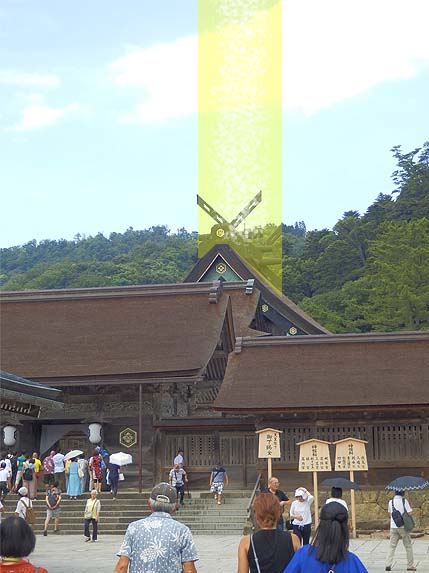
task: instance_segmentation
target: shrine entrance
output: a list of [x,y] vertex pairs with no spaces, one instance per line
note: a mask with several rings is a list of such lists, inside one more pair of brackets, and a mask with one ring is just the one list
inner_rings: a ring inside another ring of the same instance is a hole
[[160,449],[163,453],[162,468],[162,479],[166,479],[172,466],[173,460],[178,450],[184,449],[185,467],[189,475],[190,486],[196,489],[208,489],[209,474],[215,464],[219,462],[226,468],[230,481],[230,486],[234,488],[253,488],[257,475],[256,467],[257,461],[257,437],[254,433],[240,432],[229,432],[195,433],[181,431],[180,433],[165,433],[162,438],[163,447]]

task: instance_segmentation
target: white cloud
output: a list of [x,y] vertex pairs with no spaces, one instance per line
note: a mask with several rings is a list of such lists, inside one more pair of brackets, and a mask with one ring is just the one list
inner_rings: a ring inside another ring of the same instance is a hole
[[9,128],[8,131],[17,131],[22,132],[27,131],[31,131],[52,125],[64,117],[68,114],[79,110],[79,106],[76,102],[63,107],[55,107],[49,106],[44,102],[42,97],[38,94],[33,94],[30,98],[30,104],[23,109],[21,119],[18,123]]
[[14,70],[0,70],[0,85],[5,85],[23,88],[48,88],[60,86],[60,79],[58,76],[50,74],[28,73],[19,72]]
[[[283,99],[285,108],[307,114],[313,114],[324,108],[362,93],[384,82],[409,78],[429,69],[429,43],[427,39],[427,23],[429,19],[429,2],[425,0],[364,0],[283,0]],[[148,48],[135,48],[127,55],[114,61],[112,65],[113,80],[118,86],[141,88],[140,101],[132,112],[125,110],[120,116],[120,121],[127,123],[135,121],[151,122],[189,115],[197,111],[197,71],[198,41],[196,36],[187,36],[169,43],[157,44]]]
[[[137,86],[143,89],[145,93],[145,99],[137,106],[133,117],[143,122],[157,121],[173,117],[177,117],[190,114],[197,110],[197,55],[198,43],[196,37],[188,36],[179,39],[171,43],[158,44],[146,49],[136,48],[127,55],[112,62],[112,69],[115,83],[119,86]],[[124,115],[128,122],[132,119],[129,114]]]
[[361,0],[352,2],[341,0],[290,0],[284,4],[283,15],[283,94],[286,108],[300,110],[307,114],[313,114],[321,109],[362,93],[375,86],[387,81],[409,78],[429,69],[429,44],[426,40],[429,15],[429,3],[425,0],[408,0],[407,4],[399,0]]

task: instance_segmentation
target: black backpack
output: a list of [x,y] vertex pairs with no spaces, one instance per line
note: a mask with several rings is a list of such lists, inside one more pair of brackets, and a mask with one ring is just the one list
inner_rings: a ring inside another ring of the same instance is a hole
[[23,480],[28,481],[32,481],[33,477],[33,469],[29,467],[28,467],[24,470],[23,475]]

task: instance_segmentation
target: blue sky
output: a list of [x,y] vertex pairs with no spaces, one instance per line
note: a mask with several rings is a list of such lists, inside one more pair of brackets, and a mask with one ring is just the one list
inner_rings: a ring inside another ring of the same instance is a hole
[[[197,230],[197,40],[197,0],[136,0],[114,1],[2,0],[0,9],[0,187],[2,194],[2,219],[0,245],[5,247],[33,240],[71,238],[78,233],[89,235],[166,224],[173,230],[182,227]],[[417,147],[429,138],[427,103],[429,99],[429,45],[427,41],[428,0],[359,0],[285,0],[283,14],[283,100],[283,219],[287,224],[304,219],[308,229],[332,227],[345,210],[356,209],[363,213],[379,192],[388,193],[394,188],[389,177],[395,166],[389,148],[400,143],[405,151]]]

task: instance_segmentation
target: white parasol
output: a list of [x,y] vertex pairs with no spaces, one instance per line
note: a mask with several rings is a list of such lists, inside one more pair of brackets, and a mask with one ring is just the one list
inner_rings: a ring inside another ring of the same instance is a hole
[[132,464],[132,455],[126,453],[120,452],[119,453],[115,453],[110,455],[109,460],[110,463],[118,465],[122,467],[123,466],[127,465]]
[[72,450],[69,452],[64,456],[64,460],[72,459],[79,456],[79,455],[83,454],[83,451],[76,449],[77,450]]

